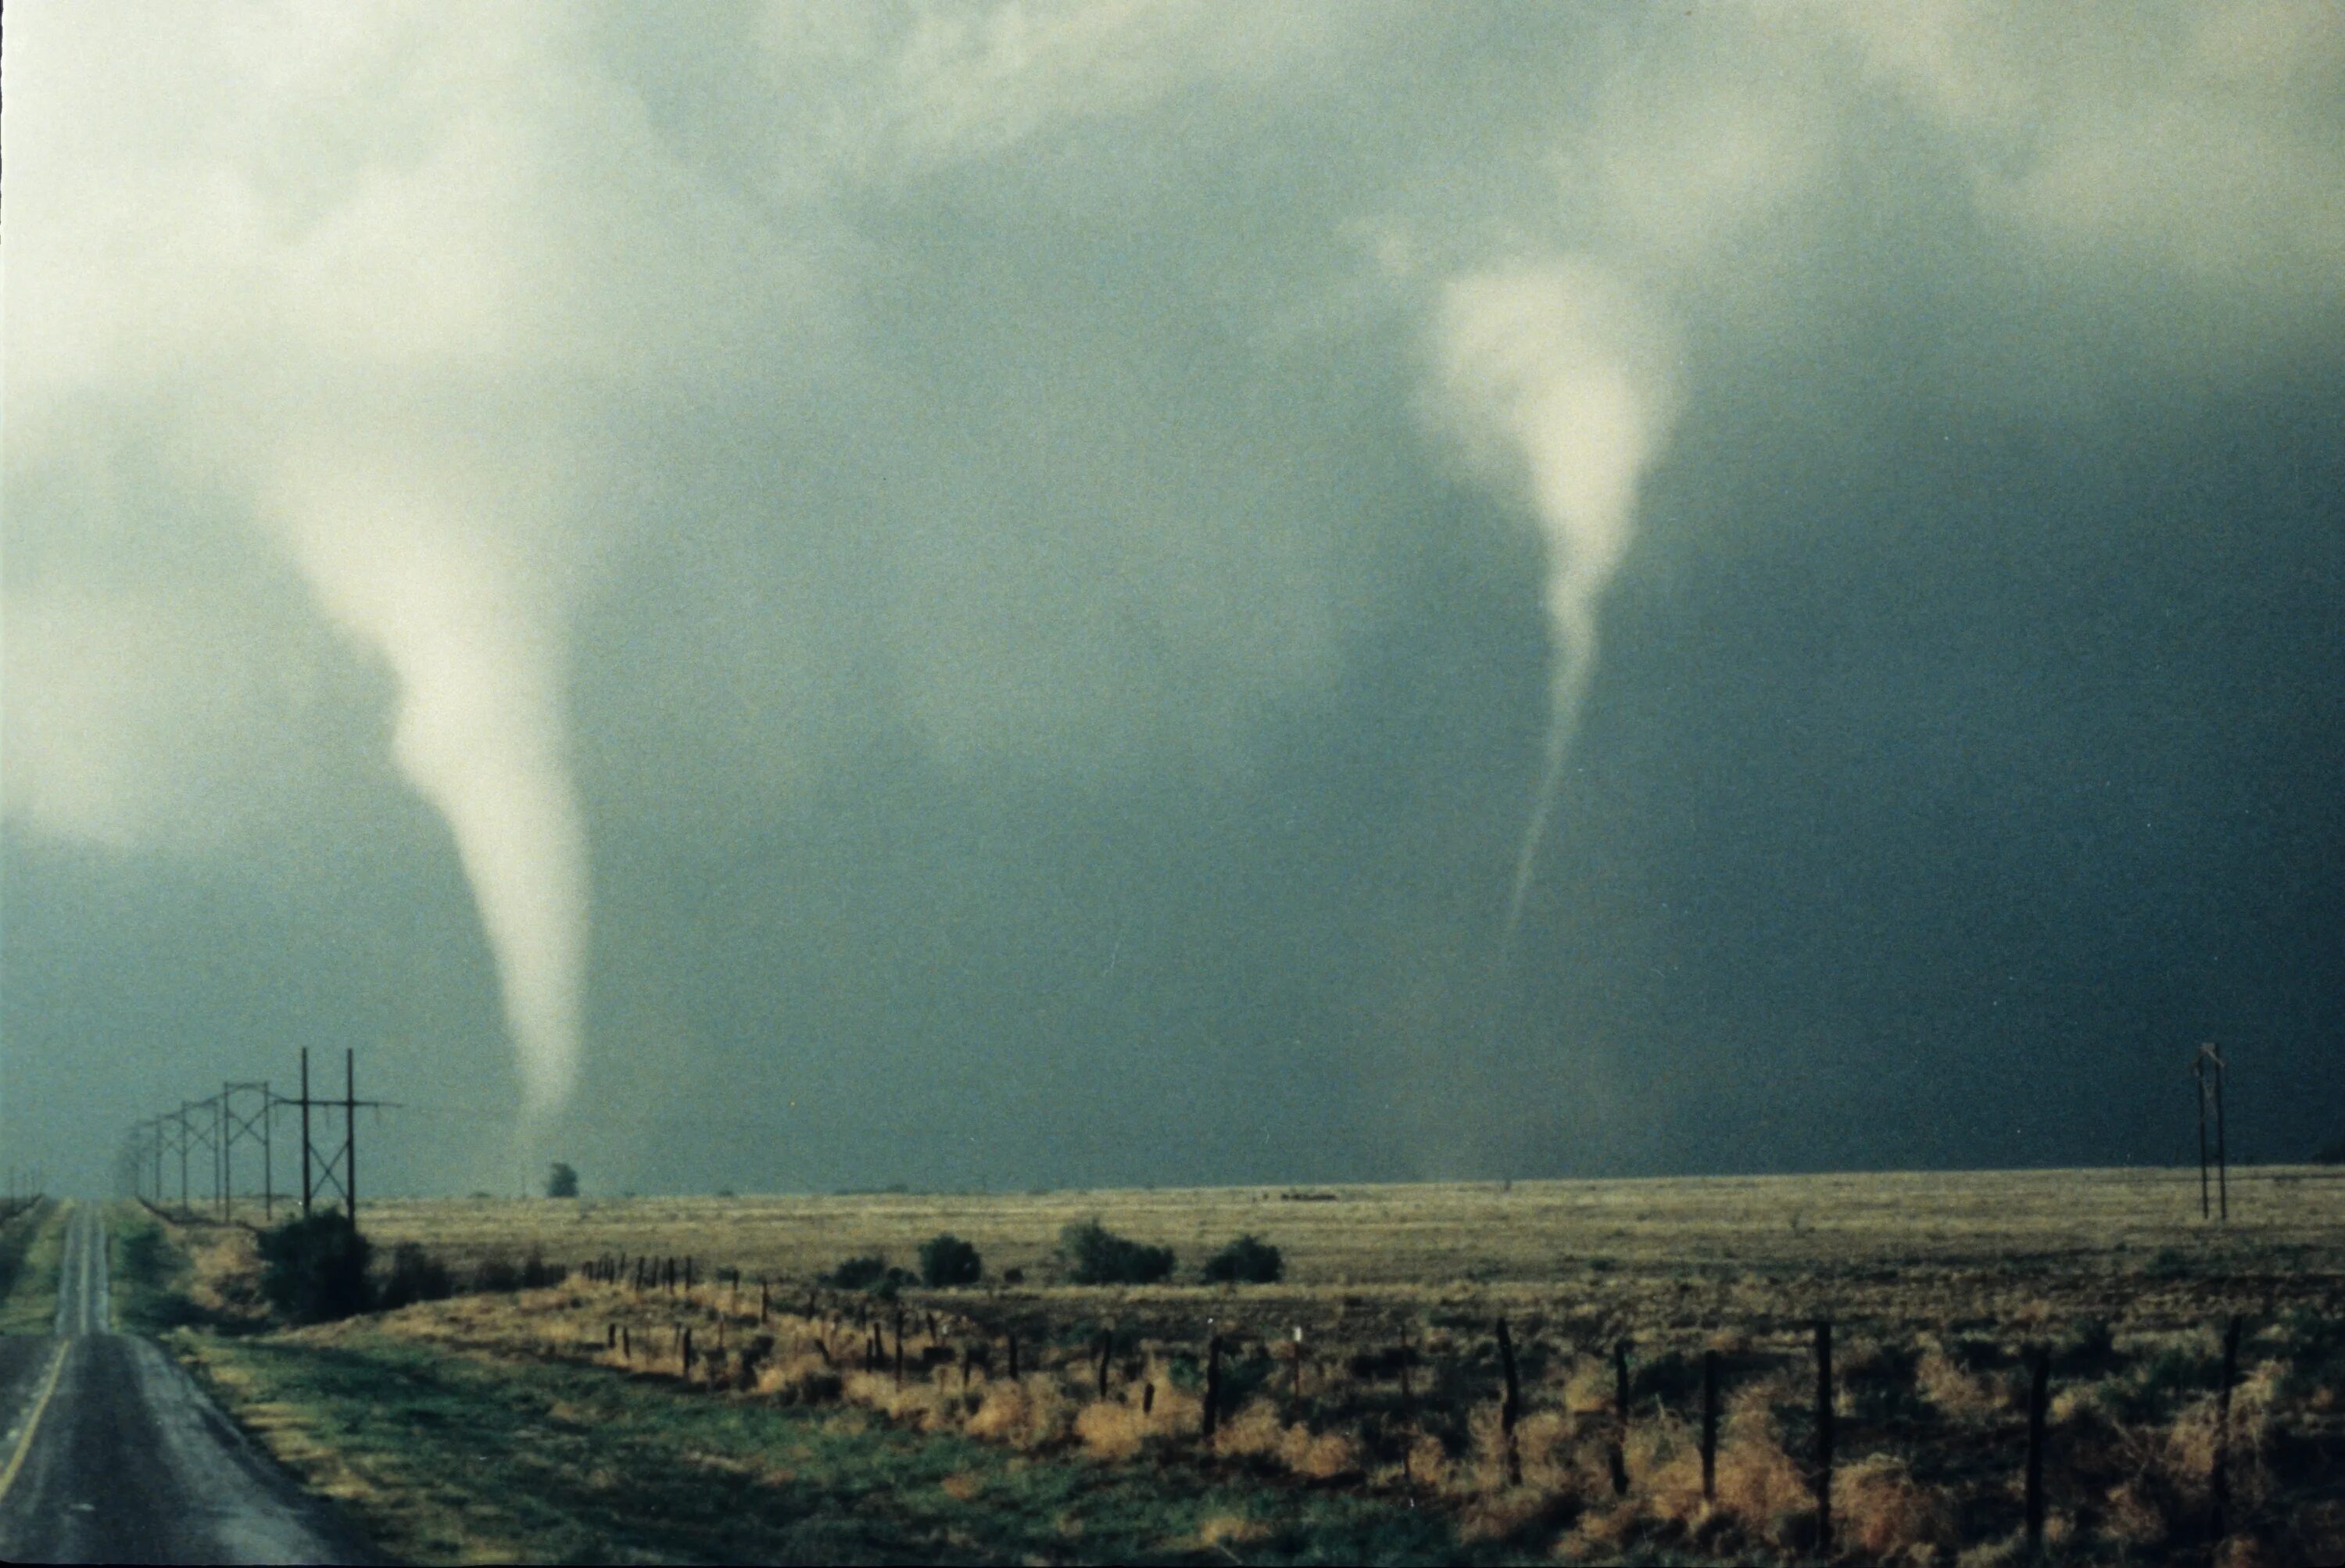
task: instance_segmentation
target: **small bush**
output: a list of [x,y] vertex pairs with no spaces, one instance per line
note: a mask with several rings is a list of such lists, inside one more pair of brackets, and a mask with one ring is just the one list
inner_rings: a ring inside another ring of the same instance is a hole
[[932,1288],[975,1285],[982,1277],[982,1259],[977,1247],[949,1233],[940,1234],[920,1246],[919,1256],[922,1284]]
[[378,1304],[383,1310],[392,1310],[418,1302],[445,1299],[454,1293],[454,1280],[450,1269],[414,1242],[400,1242],[393,1250],[391,1268],[378,1294]]
[[566,1266],[545,1262],[540,1250],[534,1247],[519,1265],[500,1250],[486,1254],[474,1268],[472,1288],[475,1293],[489,1294],[543,1288],[562,1283],[569,1277]]
[[1174,1255],[1170,1248],[1148,1246],[1116,1235],[1094,1220],[1068,1225],[1062,1231],[1059,1248],[1068,1262],[1071,1282],[1081,1285],[1156,1283],[1169,1278],[1175,1266]]
[[1278,1282],[1283,1277],[1283,1259],[1280,1249],[1248,1233],[1227,1245],[1203,1265],[1203,1278],[1209,1283],[1267,1284]]
[[880,1254],[848,1258],[828,1273],[820,1277],[820,1283],[836,1289],[863,1291],[891,1298],[913,1279],[904,1269],[890,1266]]
[[304,1218],[291,1219],[259,1237],[258,1249],[262,1264],[261,1292],[274,1310],[297,1324],[322,1322],[349,1317],[367,1310],[371,1295],[368,1263],[371,1247],[352,1221],[339,1209],[329,1209]]

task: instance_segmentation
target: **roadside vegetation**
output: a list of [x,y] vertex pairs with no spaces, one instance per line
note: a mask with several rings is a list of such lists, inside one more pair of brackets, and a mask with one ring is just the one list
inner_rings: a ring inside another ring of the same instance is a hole
[[1462,1546],[1447,1517],[1371,1499],[1250,1480],[1112,1466],[1070,1454],[1051,1458],[882,1420],[864,1407],[787,1405],[751,1395],[713,1399],[662,1380],[623,1377],[590,1365],[478,1359],[349,1324],[264,1340],[182,1339],[178,1348],[220,1399],[315,1488],[340,1500],[388,1553],[403,1561],[894,1563],[898,1562],[1421,1563],[1499,1561],[1497,1548]]
[[0,1333],[47,1335],[55,1324],[58,1279],[66,1230],[64,1207],[54,1200],[44,1199],[20,1209],[0,1226]]
[[133,1204],[116,1204],[107,1213],[111,1268],[110,1288],[116,1324],[122,1331],[154,1335],[203,1319],[190,1297],[194,1270],[186,1251],[175,1244],[163,1221]]
[[[2325,1172],[2277,1172],[2234,1195],[2230,1227],[2202,1225],[2170,1175],[1947,1177],[1954,1198],[1852,1176],[1764,1184],[1584,1183],[1570,1190],[1315,1193],[1205,1237],[1149,1227],[1156,1195],[1082,1195],[1088,1214],[1024,1244],[997,1238],[1054,1207],[1036,1199],[950,1200],[956,1226],[906,1243],[904,1209],[932,1218],[941,1199],[657,1201],[693,1250],[646,1246],[637,1205],[559,1209],[482,1237],[472,1204],[443,1205],[453,1245],[431,1241],[427,1205],[397,1205],[369,1290],[382,1304],[404,1275],[406,1307],[255,1340],[175,1339],[287,1462],[364,1502],[392,1551],[432,1561],[458,1555],[1021,1559],[1771,1562],[1812,1556],[1817,1540],[1814,1323],[1832,1321],[1835,1559],[1987,1568],[2025,1556],[2020,1482],[2034,1358],[2049,1354],[2045,1546],[2052,1563],[2149,1563],[2185,1554],[2238,1564],[2345,1559],[2345,1195]],[[1327,1278],[1325,1259],[1376,1251],[1480,1246],[1457,1271],[1419,1281]],[[798,1207],[827,1210],[829,1253],[766,1272],[755,1247]],[[1704,1355],[1716,1356],[1721,1412],[1710,1495],[1701,1483]],[[460,1410],[500,1400],[513,1442],[473,1442]],[[2063,1194],[2105,1226],[2096,1240],[2059,1216]],[[403,1420],[446,1447],[402,1458]],[[2227,1399],[2222,1340],[2233,1316],[2241,1323]],[[727,1256],[719,1215],[736,1214],[745,1250]],[[1731,1231],[1735,1252],[1721,1263],[1700,1240]],[[1154,1283],[1079,1286],[1094,1270]],[[1673,1217],[1689,1235],[1674,1254],[1659,1245]],[[568,1453],[563,1478],[529,1469]]]

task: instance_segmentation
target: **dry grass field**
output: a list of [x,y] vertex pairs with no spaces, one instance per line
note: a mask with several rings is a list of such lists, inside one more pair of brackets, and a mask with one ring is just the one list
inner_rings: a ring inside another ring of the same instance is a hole
[[[1245,1291],[1246,1310],[1321,1317],[1479,1300],[1601,1318],[1655,1331],[1760,1329],[1825,1317],[1891,1327],[1989,1318],[2022,1323],[2089,1315],[2148,1329],[2200,1327],[2215,1313],[2331,1302],[2345,1268],[2345,1169],[2269,1166],[2231,1176],[2229,1224],[2202,1222],[2197,1173],[2167,1170],[1934,1173],[1498,1184],[796,1197],[407,1201],[369,1205],[365,1227],[381,1246],[415,1240],[460,1267],[535,1250],[557,1264],[612,1254],[669,1256],[802,1285],[849,1257],[875,1253],[912,1269],[919,1243],[946,1231],[976,1244],[985,1259],[990,1311],[1047,1310],[1065,1268],[1055,1249],[1063,1226],[1094,1217],[1116,1232],[1173,1248],[1188,1284],[1117,1291],[1118,1307],[1135,1317],[1203,1317],[1223,1293],[1194,1284],[1196,1264],[1240,1233],[1258,1234],[1284,1253],[1285,1285]],[[1070,1308],[1095,1314],[1099,1292],[1080,1291]],[[999,1284],[1008,1269],[1023,1275],[1022,1289]]]
[[[1025,1461],[1226,1478],[1431,1510],[1455,1533],[1431,1552],[1481,1560],[1733,1561],[1805,1557],[1818,1545],[1815,1323],[1832,1323],[1832,1555],[1844,1561],[1991,1564],[2020,1558],[2030,1371],[2048,1357],[2044,1540],[2055,1561],[2290,1563],[2345,1558],[2345,1172],[2262,1168],[2233,1176],[2228,1225],[2200,1220],[2196,1172],[2049,1172],[1031,1195],[382,1203],[362,1216],[381,1256],[413,1242],[466,1278],[534,1253],[574,1272],[553,1288],[464,1295],[292,1337],[322,1355],[387,1344],[516,1369],[576,1367],[675,1398],[787,1411],[861,1411],[930,1441],[972,1441]],[[979,1286],[887,1295],[820,1287],[817,1277],[862,1254],[916,1269],[919,1243],[944,1231],[977,1244],[987,1271]],[[1077,1287],[1053,1248],[1061,1227],[1086,1219],[1177,1254],[1174,1280],[1147,1287]],[[1241,1232],[1279,1247],[1287,1272],[1277,1285],[1205,1286],[1196,1266]],[[1716,1357],[1720,1415],[1712,1485],[1701,1483],[1700,1425],[1705,1353]],[[690,1257],[696,1288],[635,1285],[634,1259]],[[1219,1431],[1203,1437],[1208,1334],[1219,1337]],[[1510,1427],[1497,1324],[1505,1319],[1519,1384]],[[2226,1383],[2223,1337],[2236,1317],[2239,1338]],[[1244,1535],[1210,1543],[1220,1561],[1244,1552]],[[579,1265],[628,1260],[615,1283]]]

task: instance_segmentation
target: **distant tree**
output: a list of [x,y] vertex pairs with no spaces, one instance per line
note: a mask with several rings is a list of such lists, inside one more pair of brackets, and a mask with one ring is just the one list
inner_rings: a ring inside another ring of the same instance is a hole
[[1145,1245],[1109,1231],[1095,1219],[1069,1225],[1061,1231],[1060,1250],[1069,1265],[1069,1279],[1079,1285],[1156,1283],[1169,1277],[1174,1268],[1174,1255],[1170,1248]]
[[553,1164],[546,1183],[546,1196],[550,1198],[574,1198],[579,1195],[580,1186],[578,1174],[570,1164],[556,1161]]
[[1283,1277],[1283,1259],[1280,1249],[1248,1233],[1227,1245],[1206,1262],[1201,1273],[1207,1283],[1277,1283]]
[[922,1245],[919,1254],[922,1283],[932,1288],[975,1285],[982,1277],[981,1256],[975,1246],[947,1232],[937,1236]]
[[2320,1149],[2314,1156],[2315,1163],[2326,1165],[2345,1165],[2345,1138],[2339,1138],[2330,1142]]

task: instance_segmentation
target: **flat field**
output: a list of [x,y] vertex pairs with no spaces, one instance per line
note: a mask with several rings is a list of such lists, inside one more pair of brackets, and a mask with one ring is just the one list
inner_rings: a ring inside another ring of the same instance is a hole
[[[667,1257],[803,1286],[850,1257],[876,1254],[914,1270],[920,1243],[948,1231],[977,1246],[985,1262],[984,1312],[1099,1315],[1100,1290],[1061,1291],[1067,1270],[1056,1249],[1062,1227],[1087,1220],[1176,1253],[1176,1283],[1113,1292],[1122,1313],[1165,1331],[1208,1316],[1406,1317],[1437,1304],[1558,1313],[1597,1328],[1659,1333],[1765,1332],[1824,1318],[1884,1328],[1935,1327],[1967,1319],[2042,1325],[2084,1316],[2145,1329],[2196,1329],[2229,1311],[2277,1311],[2297,1303],[2334,1306],[2345,1269],[2345,1168],[2264,1167],[2231,1175],[2228,1224],[2201,1219],[2197,1173],[2165,1170],[1922,1173],[1494,1184],[936,1195],[402,1201],[369,1205],[364,1226],[380,1245],[417,1241],[461,1268],[534,1250],[554,1264],[613,1255]],[[1285,1282],[1232,1294],[1197,1283],[1197,1266],[1239,1234],[1255,1234],[1281,1249]]]
[[[558,1478],[504,1474],[525,1457],[419,1473],[382,1411],[492,1386],[552,1442],[658,1441],[684,1457],[728,1443],[865,1442],[863,1420],[896,1435],[887,1465],[914,1464],[919,1443],[956,1444],[938,1497],[874,1485],[850,1511],[858,1530],[887,1523],[895,1554],[1039,1559],[1783,1562],[1812,1556],[1829,1526],[1836,1559],[1994,1565],[2025,1555],[2025,1466],[2035,1377],[2045,1380],[2043,1545],[2048,1561],[2290,1563],[2345,1559],[2345,1171],[2262,1167],[2231,1176],[2228,1223],[2201,1219],[2196,1171],[2063,1171],[1283,1189],[380,1203],[361,1212],[385,1281],[401,1246],[444,1267],[457,1295],[292,1334],[185,1343],[227,1398],[265,1411],[281,1452],[340,1477],[395,1543],[422,1557],[453,1551],[447,1518],[496,1519],[514,1552],[649,1551],[659,1527],[618,1482],[594,1493],[604,1524],[515,1522],[512,1497],[546,1497]],[[1056,1247],[1061,1227],[1086,1220],[1176,1255],[1174,1278],[1151,1286],[1076,1286]],[[949,1231],[980,1249],[984,1280],[958,1289],[842,1290],[821,1278],[858,1256],[915,1270],[919,1243]],[[1278,1247],[1286,1267],[1278,1284],[1207,1286],[1199,1265],[1241,1233]],[[774,1520],[719,1553],[789,1555],[787,1477],[728,1502]],[[174,1231],[199,1254],[193,1277],[232,1281],[241,1232]],[[1120,1524],[1011,1502],[1116,1487]],[[526,1391],[574,1377],[609,1379],[610,1415],[563,1424],[584,1394]],[[1829,1419],[1819,1405],[1817,1323],[1833,1332]],[[537,1289],[511,1288],[531,1254],[568,1277]],[[402,1511],[419,1494],[442,1499],[436,1525]],[[1713,1445],[1702,1439],[1707,1380],[1718,1411]],[[1343,1499],[1340,1528],[1315,1502]],[[691,1258],[690,1289],[665,1266]]]

